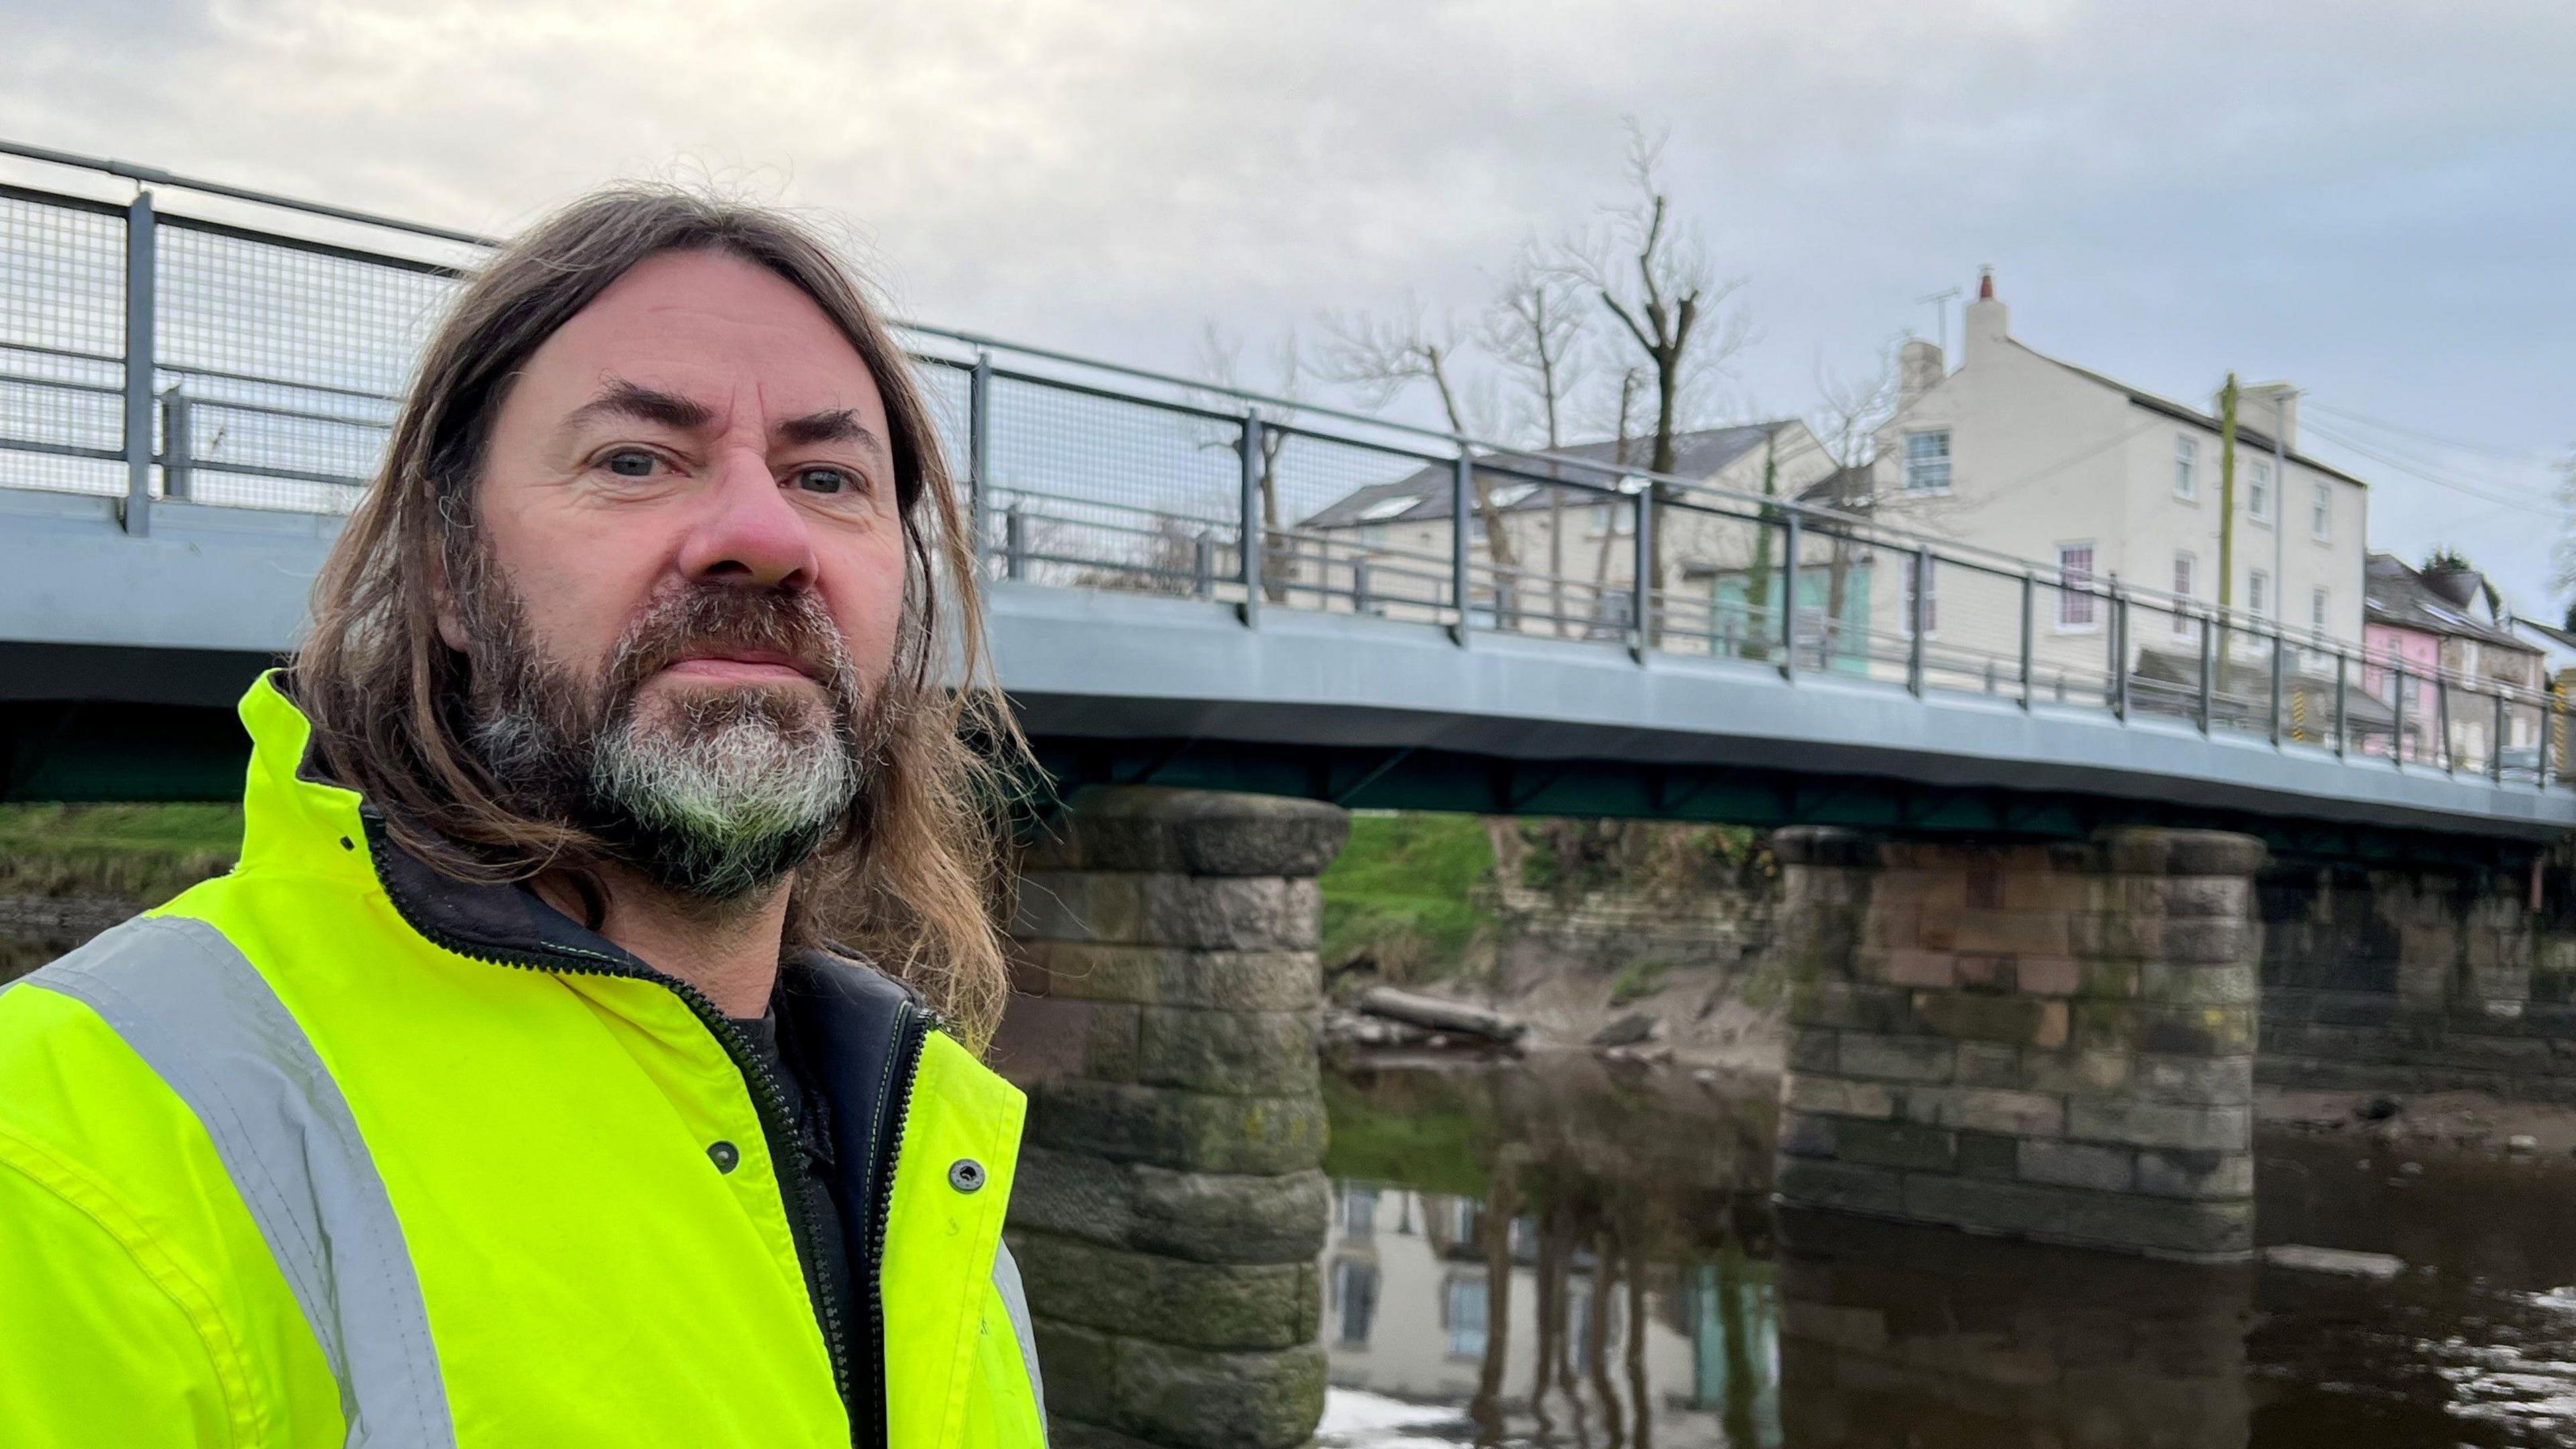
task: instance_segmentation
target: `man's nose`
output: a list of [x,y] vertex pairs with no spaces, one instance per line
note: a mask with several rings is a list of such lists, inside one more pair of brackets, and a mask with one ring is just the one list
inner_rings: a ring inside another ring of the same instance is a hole
[[726,454],[711,481],[707,510],[684,543],[678,565],[692,582],[732,583],[750,587],[803,587],[814,581],[815,565],[806,519],[774,479],[765,459],[747,450]]

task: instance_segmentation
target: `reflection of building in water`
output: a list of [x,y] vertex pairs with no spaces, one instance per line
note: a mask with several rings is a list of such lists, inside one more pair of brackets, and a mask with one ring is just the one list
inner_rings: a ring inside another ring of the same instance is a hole
[[[1323,1262],[1331,1383],[1413,1401],[1473,1403],[1494,1379],[1495,1408],[1515,1438],[1534,1431],[1602,1449],[1625,1443],[1680,1449],[1778,1445],[1776,1320],[1768,1265],[1731,1251],[1714,1264],[1647,1263],[1634,1293],[1623,1271],[1604,1275],[1592,1249],[1563,1229],[1553,1251],[1536,1213],[1506,1223],[1509,1282],[1498,1295],[1488,1256],[1492,1226],[1474,1198],[1347,1181],[1340,1186]],[[1636,1432],[1640,1401],[1654,1408],[1651,1434]],[[1542,1293],[1542,1272],[1557,1280]],[[1556,1323],[1543,1329],[1543,1306]]]
[[2248,1441],[2251,1414],[2244,1367],[2253,1278],[2249,1269],[2185,1266],[1972,1238],[1950,1231],[1796,1214],[1782,1219],[1785,1248],[1779,1264],[1780,1410],[1790,1441],[1801,1449],[1963,1449],[2042,1444],[2077,1449],[2236,1449]]

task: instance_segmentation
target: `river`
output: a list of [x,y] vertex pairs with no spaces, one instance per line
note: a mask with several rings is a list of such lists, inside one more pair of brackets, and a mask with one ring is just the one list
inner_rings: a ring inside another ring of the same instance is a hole
[[1767,1081],[1628,1070],[1569,1055],[1510,1064],[1343,1063],[1328,1075],[1335,1215],[1321,1265],[1331,1388],[1320,1442],[1328,1449],[1424,1449],[1433,1444],[1547,1444],[1582,1449],[1989,1449],[2236,1449],[2419,1449],[2576,1443],[2576,1161],[2401,1148],[2361,1133],[2266,1131],[2257,1143],[2261,1241],[2291,1249],[2242,1269],[2169,1265],[1772,1209],[1768,1197],[1775,1115]]

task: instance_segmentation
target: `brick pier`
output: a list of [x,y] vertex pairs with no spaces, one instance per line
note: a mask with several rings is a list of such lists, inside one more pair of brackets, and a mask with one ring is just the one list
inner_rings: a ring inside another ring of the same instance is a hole
[[1890,840],[1832,828],[1796,828],[1773,839],[1786,871],[1781,942],[1794,984],[1777,1190],[1782,1202],[2041,1241],[2192,1260],[2242,1260],[2253,1248],[2252,1108],[2259,943],[2251,886],[2265,850],[2247,836],[2188,830],[2122,829],[2079,844],[1994,846]]
[[1027,1284],[1056,1449],[1283,1449],[1309,1440],[1321,1415],[1325,1379],[1316,1266],[1329,1220],[1317,1043],[1319,897],[1314,879],[1339,851],[1349,828],[1343,811],[1307,801],[1145,788],[1088,791],[1064,822],[1025,858],[1014,933],[1020,989],[997,1052],[1033,1099],[1008,1232]]

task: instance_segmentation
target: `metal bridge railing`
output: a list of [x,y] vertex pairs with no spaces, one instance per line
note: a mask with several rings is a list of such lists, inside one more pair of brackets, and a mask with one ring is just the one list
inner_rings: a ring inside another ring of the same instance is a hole
[[[1687,656],[1930,695],[1976,695],[2026,709],[2082,708],[2375,764],[2551,788],[2568,783],[2570,728],[2558,693],[2383,659],[2255,617],[1782,498],[1747,495],[1587,458],[1541,456],[1372,417],[929,327],[906,328],[963,486],[988,579],[1193,598],[1229,606],[1250,626],[1269,608],[1320,611],[1440,628],[1461,647],[1499,633],[1654,656]],[[0,184],[0,486],[112,495],[126,529],[148,533],[155,503],[345,512],[373,474],[418,350],[474,260],[477,237],[3,144],[1,151],[146,182],[128,201]],[[151,184],[382,229],[380,249],[162,211]]]

